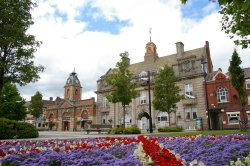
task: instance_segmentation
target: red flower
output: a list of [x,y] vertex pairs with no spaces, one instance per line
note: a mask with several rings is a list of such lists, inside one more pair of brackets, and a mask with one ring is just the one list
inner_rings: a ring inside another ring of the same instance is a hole
[[182,166],[182,162],[181,161],[176,159],[175,155],[171,153],[165,148],[161,148],[157,142],[156,144],[157,138],[150,138],[148,139],[143,136],[138,136],[138,140],[140,140],[143,144],[143,149],[146,154],[151,157],[154,162],[155,166]]
[[1,149],[0,150],[0,158],[4,157],[5,156],[6,156],[5,152]]
[[57,148],[56,146],[55,151],[59,153],[60,152],[60,148],[58,146]]

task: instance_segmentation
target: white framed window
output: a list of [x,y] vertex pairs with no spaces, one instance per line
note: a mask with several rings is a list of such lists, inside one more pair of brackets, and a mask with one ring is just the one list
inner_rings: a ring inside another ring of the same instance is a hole
[[218,103],[223,103],[228,102],[228,90],[226,88],[222,87],[218,89],[217,92],[217,99]]
[[246,89],[250,89],[250,79],[247,79],[245,83],[246,83]]
[[105,108],[109,107],[109,102],[107,98],[105,97],[103,97],[103,107]]
[[165,122],[163,123],[168,122],[169,117],[168,119],[168,113],[166,112],[159,112],[157,116],[158,122],[161,123]]
[[146,92],[145,91],[141,91],[140,94],[140,102],[141,106],[142,104],[146,104],[147,102]]
[[250,96],[248,96],[248,105],[250,105]]
[[185,114],[185,120],[194,120],[198,117],[197,114],[197,108],[193,107],[189,107],[191,108],[184,108]]
[[[129,124],[132,123],[132,119],[130,115],[129,114],[125,114],[125,124]],[[123,124],[124,120],[122,115],[122,117],[120,119],[121,124]]]
[[228,120],[228,124],[239,124],[240,116],[240,112],[227,112],[226,115],[227,113]]
[[250,120],[250,111],[245,112],[247,113],[247,118],[249,122]]
[[194,98],[193,93],[193,85],[190,83],[184,85],[185,93],[185,98]]

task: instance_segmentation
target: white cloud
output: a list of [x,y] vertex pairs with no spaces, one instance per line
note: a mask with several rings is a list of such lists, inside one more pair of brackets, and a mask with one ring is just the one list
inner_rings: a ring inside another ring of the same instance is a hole
[[[149,28],[152,27],[152,40],[157,45],[158,55],[164,56],[176,53],[175,43],[179,41],[183,42],[186,50],[204,47],[205,41],[209,41],[211,54],[215,71],[220,67],[225,71],[229,65],[229,60],[235,47],[232,41],[221,30],[221,26],[219,22],[221,17],[217,12],[211,13],[199,21],[182,18],[180,2],[175,0],[136,0],[138,1],[130,0],[123,1],[111,0],[96,0],[92,1],[76,0],[51,0],[38,2],[39,7],[34,10],[33,13],[35,24],[31,27],[30,32],[36,36],[38,40],[44,41],[36,54],[36,64],[43,64],[46,68],[45,72],[41,75],[41,79],[37,82],[21,88],[19,88],[22,96],[29,100],[31,95],[34,95],[36,90],[39,90],[43,95],[45,99],[50,97],[63,96],[63,87],[69,74],[75,68],[83,88],[83,99],[95,97],[96,83],[100,76],[106,73],[109,68],[115,67],[116,62],[120,59],[119,54],[125,50],[129,52],[132,63],[142,61],[145,53],[145,48],[146,44],[149,40]],[[100,9],[101,13],[95,13],[109,20],[116,18],[123,20],[129,20],[130,25],[121,29],[120,34],[114,35],[110,33],[98,32],[91,32],[86,30],[86,23],[73,19],[83,12],[83,7],[88,3]],[[243,61],[243,67],[249,67],[249,55],[250,51],[238,48],[238,52],[241,56]],[[67,15],[67,19],[55,15],[56,10]],[[209,14],[213,8],[209,6],[205,9]]]

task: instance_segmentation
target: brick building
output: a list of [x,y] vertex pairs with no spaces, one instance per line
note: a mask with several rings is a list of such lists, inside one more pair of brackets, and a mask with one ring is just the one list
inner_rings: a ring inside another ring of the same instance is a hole
[[55,99],[54,104],[48,104],[45,113],[44,111],[45,120],[46,118],[46,123],[50,129],[61,131],[70,130],[70,131],[79,130],[83,128],[88,128],[89,124],[92,123],[96,123],[96,107],[95,98],[92,98],[83,100],[81,99],[82,89],[80,82],[75,71],[73,71],[69,76],[64,87],[64,97],[63,99],[58,97]]
[[[147,77],[147,73],[151,73],[150,79],[152,84],[150,89],[151,99],[151,103],[153,100],[153,89],[154,75],[167,64],[173,68],[176,75],[180,77],[180,81],[177,83],[181,90],[181,94],[185,95],[186,98],[177,103],[177,110],[168,117],[167,113],[156,110],[152,106],[151,111],[153,128],[157,128],[168,125],[170,119],[171,124],[181,126],[186,130],[196,130],[196,118],[200,117],[203,121],[203,128],[207,128],[206,103],[203,84],[204,80],[204,72],[212,73],[213,69],[210,53],[209,43],[207,41],[204,47],[197,48],[192,50],[185,51],[183,42],[176,42],[176,53],[170,55],[159,57],[157,51],[156,45],[150,40],[146,45],[144,60],[138,63],[130,64],[129,69],[135,76],[135,78]],[[121,103],[109,103],[105,95],[111,90],[106,85],[104,81],[105,76],[113,69],[109,69],[97,82],[97,123],[103,124],[122,125],[124,124],[123,119],[123,111]],[[132,102],[127,106],[125,114],[125,126],[128,127],[132,125],[137,125],[140,129],[145,130],[149,128],[149,119],[150,115],[149,108],[149,96],[147,82],[139,80],[140,85],[136,90],[139,92],[140,96],[132,100]]]
[[239,120],[244,120],[242,119],[248,118],[249,121],[250,119],[250,68],[245,68],[244,70],[245,76],[245,80],[247,95],[247,103],[245,107],[245,112],[241,112],[242,108],[240,103],[240,99],[237,90],[232,87],[230,83],[229,74],[227,73],[223,73],[221,69],[220,69],[209,76],[210,77],[208,81],[206,83],[207,88],[208,106],[208,112],[210,119],[211,130],[212,128],[213,130],[220,129],[232,129],[239,128]]

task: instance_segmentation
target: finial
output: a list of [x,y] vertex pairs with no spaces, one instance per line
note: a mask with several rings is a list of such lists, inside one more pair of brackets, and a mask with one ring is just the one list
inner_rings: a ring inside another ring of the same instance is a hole
[[150,38],[150,43],[151,41],[151,34],[152,28],[149,28]]
[[75,75],[76,74],[75,70],[75,66],[72,73],[72,75]]

